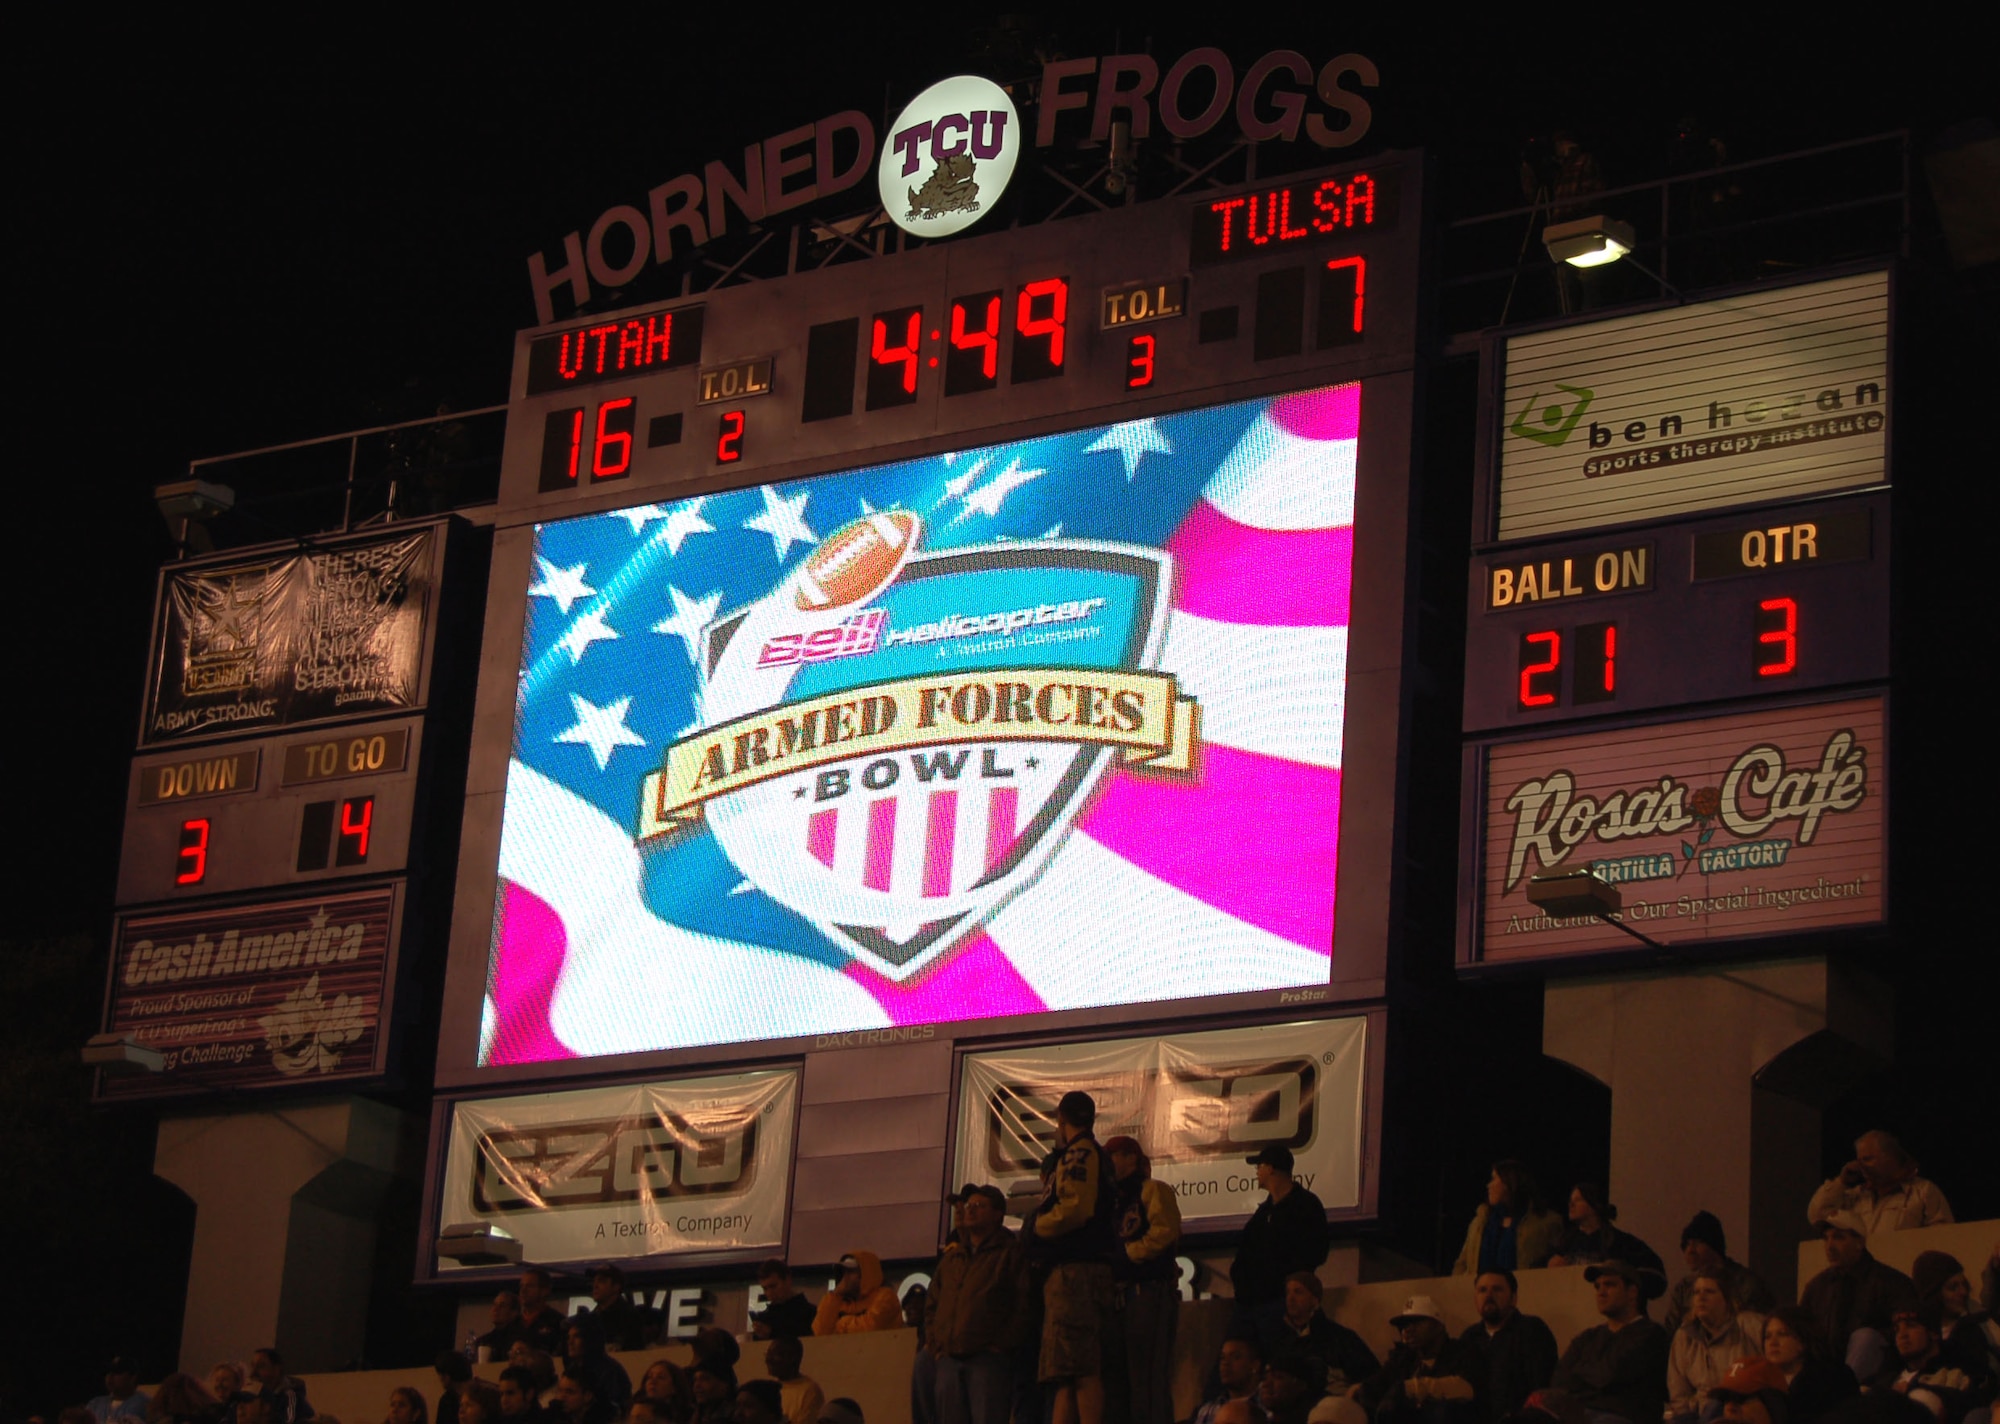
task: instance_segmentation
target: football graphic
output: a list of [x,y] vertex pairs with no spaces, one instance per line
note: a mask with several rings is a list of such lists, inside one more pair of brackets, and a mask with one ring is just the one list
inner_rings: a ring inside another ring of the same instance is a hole
[[820,543],[804,562],[797,575],[796,604],[803,611],[823,611],[866,601],[894,580],[921,538],[922,522],[918,515],[905,510],[895,509],[871,513],[842,526]]

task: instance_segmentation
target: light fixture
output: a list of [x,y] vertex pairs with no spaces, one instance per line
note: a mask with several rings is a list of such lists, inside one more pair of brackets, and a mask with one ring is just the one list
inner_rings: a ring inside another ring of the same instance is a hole
[[212,551],[213,543],[206,526],[206,521],[231,511],[236,503],[235,491],[226,485],[198,479],[188,480],[156,486],[153,492],[155,504],[184,557],[190,546],[203,553]]
[[522,1243],[502,1229],[489,1223],[475,1222],[447,1225],[441,1230],[436,1242],[436,1254],[441,1258],[454,1261],[463,1266],[518,1264],[522,1258]]
[[162,1053],[139,1042],[128,1034],[106,1032],[94,1035],[86,1041],[82,1051],[82,1061],[87,1066],[99,1067],[112,1074],[162,1073],[165,1069],[165,1059]]
[[1530,876],[1526,886],[1526,897],[1530,903],[1556,919],[1592,917],[1611,925],[1654,949],[1667,951],[1669,947],[1627,924],[1621,919],[1622,897],[1617,885],[1602,879],[1590,867]]
[[1594,267],[1614,262],[1632,251],[1635,245],[1635,233],[1631,224],[1596,215],[1561,223],[1547,225],[1543,232],[1543,242],[1551,259],[1579,267]]

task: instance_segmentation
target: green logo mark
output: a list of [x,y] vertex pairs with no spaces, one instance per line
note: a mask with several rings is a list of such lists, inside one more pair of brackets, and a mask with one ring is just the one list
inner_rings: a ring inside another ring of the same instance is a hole
[[1575,428],[1591,403],[1594,393],[1586,388],[1558,384],[1556,389],[1573,397],[1571,402],[1552,397],[1545,405],[1539,392],[1532,395],[1509,427],[1516,436],[1551,446],[1561,445]]

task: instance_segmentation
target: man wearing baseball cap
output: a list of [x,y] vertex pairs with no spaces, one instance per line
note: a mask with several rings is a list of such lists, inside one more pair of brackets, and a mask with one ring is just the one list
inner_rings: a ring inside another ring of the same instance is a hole
[[1475,1348],[1451,1336],[1441,1306],[1427,1294],[1409,1297],[1400,1313],[1390,1319],[1401,1337],[1380,1370],[1361,1385],[1355,1397],[1373,1420],[1412,1424],[1480,1424],[1485,1418],[1486,1362]]
[[1033,1215],[1031,1251],[1050,1265],[1043,1291],[1043,1322],[1038,1371],[1039,1381],[1054,1386],[1053,1424],[1100,1424],[1104,1414],[1105,1335],[1114,1325],[1114,1282],[1111,1263],[1117,1250],[1113,1168],[1094,1135],[1096,1104],[1088,1093],[1072,1090],[1059,1099],[1055,1121],[1061,1152],[1044,1199]]
[[1788,1412],[1787,1380],[1779,1367],[1761,1356],[1737,1361],[1710,1392],[1709,1398],[1722,1406],[1722,1417],[1740,1424],[1785,1424]]
[[1230,1273],[1236,1302],[1230,1333],[1253,1330],[1269,1351],[1284,1341],[1285,1280],[1296,1271],[1315,1272],[1328,1256],[1329,1242],[1325,1209],[1320,1199],[1293,1176],[1294,1158],[1288,1147],[1274,1143],[1246,1160],[1256,1171],[1256,1185],[1267,1194],[1243,1232]]
[[1006,1424],[1014,1393],[1011,1353],[1021,1342],[1032,1317],[1029,1278],[1016,1236],[1004,1226],[1005,1196],[993,1185],[968,1183],[948,1199],[961,1210],[962,1226],[939,1257],[925,1310],[924,1346],[936,1360],[935,1390],[941,1424]]
[[138,1386],[138,1366],[130,1357],[118,1356],[109,1361],[104,1378],[106,1393],[90,1400],[87,1407],[101,1424],[123,1417],[143,1422],[148,1416],[149,1398]]
[[1886,1383],[1895,1365],[1890,1342],[1895,1312],[1916,1305],[1916,1289],[1908,1276],[1876,1260],[1867,1250],[1866,1227],[1852,1211],[1836,1210],[1824,1214],[1819,1223],[1828,1267],[1806,1284],[1799,1303],[1814,1318],[1823,1342],[1848,1365],[1864,1389]]
[[1991,1401],[1995,1387],[1990,1376],[1967,1367],[1983,1363],[1967,1351],[1958,1359],[1946,1357],[1938,1305],[1932,1300],[1900,1308],[1893,1317],[1895,1347],[1902,1369],[1890,1385],[1891,1390],[1927,1410],[1933,1418],[1955,1424],[1966,1417],[1968,1410]]
[[1584,1278],[1595,1288],[1597,1307],[1605,1322],[1576,1335],[1558,1363],[1550,1386],[1572,1397],[1591,1416],[1591,1424],[1654,1424],[1663,1417],[1667,1397],[1666,1378],[1671,1344],[1665,1331],[1643,1312],[1649,1284],[1640,1269],[1622,1261],[1610,1261],[1587,1267]]

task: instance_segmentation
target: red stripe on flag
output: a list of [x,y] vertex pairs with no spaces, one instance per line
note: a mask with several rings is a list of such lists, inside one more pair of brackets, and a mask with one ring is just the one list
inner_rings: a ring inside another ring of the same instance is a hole
[[957,794],[953,791],[933,792],[929,798],[927,833],[922,892],[926,898],[949,895],[952,884],[953,856],[956,822]]
[[834,865],[838,809],[829,809],[813,813],[809,818],[807,839],[809,853],[829,868]]
[[992,790],[989,795],[985,864],[986,873],[991,873],[1007,856],[1015,842],[1019,794],[1016,788],[1007,787]]
[[896,797],[883,797],[870,803],[863,880],[868,888],[886,892],[890,889],[896,825]]

